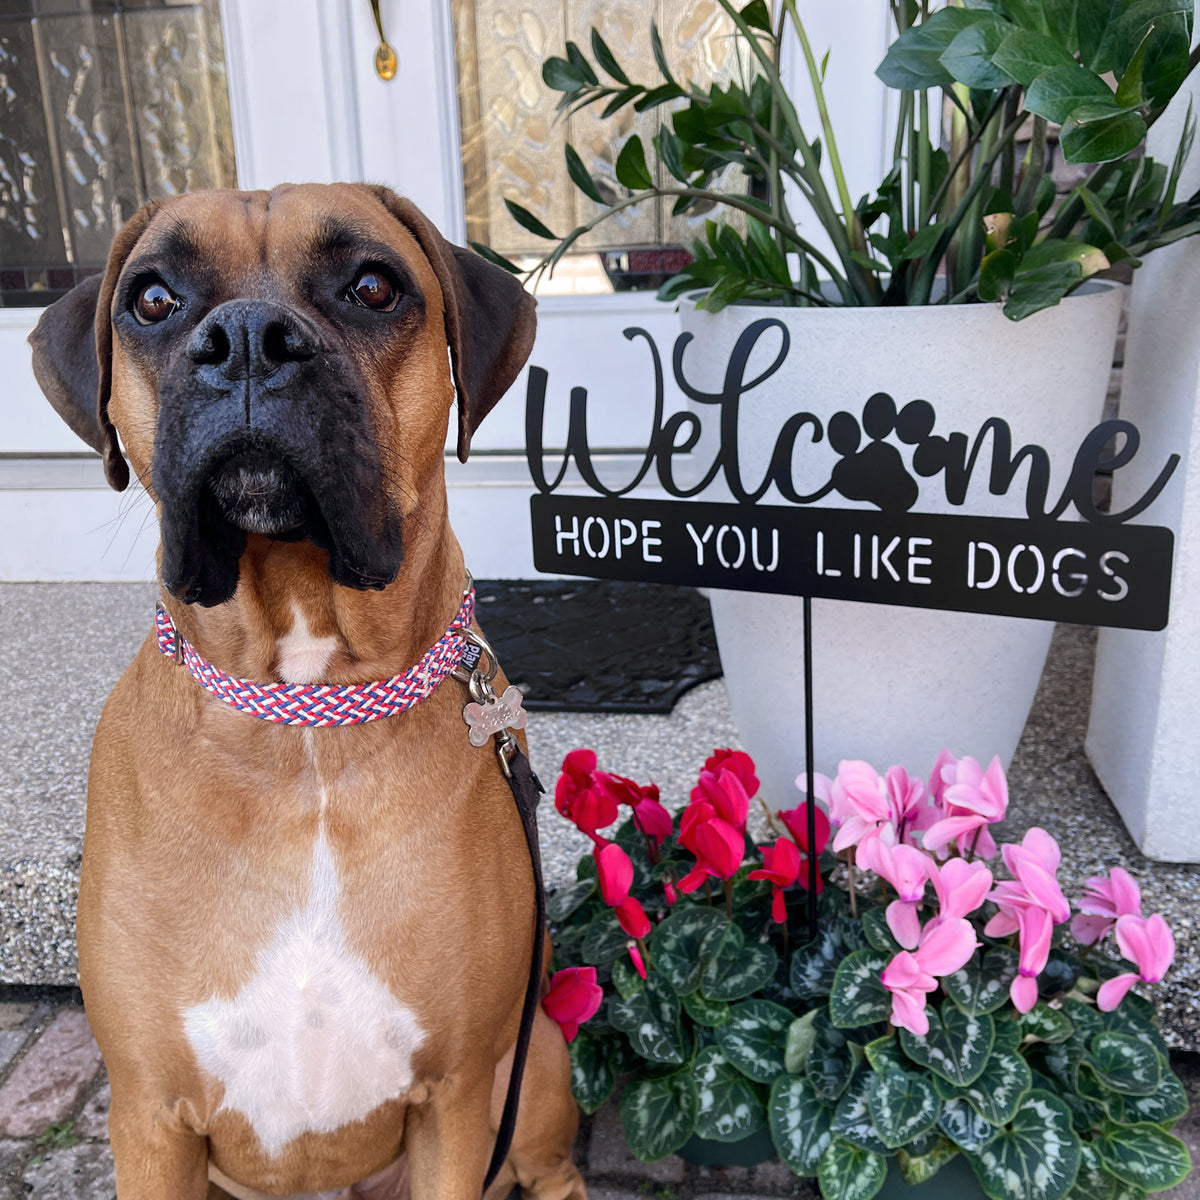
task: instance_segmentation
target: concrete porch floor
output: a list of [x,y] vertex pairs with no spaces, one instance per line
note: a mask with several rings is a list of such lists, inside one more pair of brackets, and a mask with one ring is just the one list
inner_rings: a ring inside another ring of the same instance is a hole
[[[91,735],[105,697],[150,626],[156,590],[151,584],[6,584],[0,588],[0,765],[0,983],[71,986],[77,981],[73,925]],[[1159,864],[1141,857],[1083,755],[1095,638],[1090,629],[1064,626],[1057,630],[1043,681],[1009,775],[1011,802],[1004,834],[1017,840],[1030,825],[1042,825],[1058,839],[1065,855],[1060,875],[1069,898],[1078,898],[1085,878],[1121,863],[1139,880],[1146,912],[1162,911],[1175,931],[1178,955],[1167,986],[1157,989],[1166,1039],[1179,1050],[1200,1051],[1200,865]],[[737,737],[723,684],[718,680],[687,693],[669,716],[532,713],[528,732],[533,763],[551,787],[565,753],[577,746],[594,747],[604,769],[659,784],[668,807],[683,803],[701,763],[713,747],[735,744]],[[541,829],[547,884],[573,879],[574,862],[589,846],[547,801],[541,808]]]

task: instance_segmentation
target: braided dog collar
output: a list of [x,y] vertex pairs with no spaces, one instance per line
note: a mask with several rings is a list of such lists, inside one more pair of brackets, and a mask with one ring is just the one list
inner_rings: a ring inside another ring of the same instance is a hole
[[155,620],[158,649],[165,655],[182,663],[201,686],[236,710],[276,723],[317,727],[359,724],[407,711],[431,694],[459,665],[467,645],[464,635],[474,617],[475,589],[468,586],[459,609],[445,633],[409,671],[385,680],[345,686],[274,683],[261,684],[229,675],[205,660],[178,631],[162,606],[157,606]]

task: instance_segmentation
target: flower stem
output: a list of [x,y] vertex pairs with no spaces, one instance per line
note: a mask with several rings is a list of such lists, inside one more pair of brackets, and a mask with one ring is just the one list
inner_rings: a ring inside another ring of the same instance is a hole
[[733,911],[733,882],[731,878],[724,881],[725,904],[726,916],[732,919]]
[[760,792],[757,798],[763,810],[768,823],[778,836],[786,836],[786,829],[782,827],[777,819],[775,814],[770,808]]
[[851,914],[851,918],[857,918],[857,904],[856,881],[854,857],[854,850],[852,846],[846,853],[846,857],[848,872],[848,890]]

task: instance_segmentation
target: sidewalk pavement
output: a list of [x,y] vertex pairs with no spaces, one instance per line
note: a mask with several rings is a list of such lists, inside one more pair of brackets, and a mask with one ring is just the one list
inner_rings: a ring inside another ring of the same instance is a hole
[[[91,1037],[78,997],[71,989],[44,990],[42,996],[24,1000],[4,999],[0,988],[0,1200],[114,1200],[115,1190],[106,1124],[109,1091],[99,1053]],[[594,1200],[722,1200],[726,1197],[818,1200],[813,1180],[797,1180],[778,1160],[751,1168],[700,1168],[673,1156],[647,1165],[633,1158],[624,1145],[616,1105],[611,1102],[582,1124],[575,1154]],[[1174,1131],[1188,1144],[1194,1160],[1200,1165],[1200,1054],[1176,1054],[1175,1065],[1186,1085],[1194,1109]],[[1200,1171],[1177,1188],[1158,1194],[1166,1200],[1200,1200]]]

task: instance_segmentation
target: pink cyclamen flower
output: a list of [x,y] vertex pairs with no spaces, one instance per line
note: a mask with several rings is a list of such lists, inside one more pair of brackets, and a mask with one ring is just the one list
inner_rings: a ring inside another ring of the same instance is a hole
[[713,806],[703,801],[690,803],[681,817],[679,843],[697,857],[696,865],[678,883],[679,890],[688,893],[695,891],[709,876],[724,879],[732,877],[740,867],[745,851],[745,842],[743,832],[718,815]]
[[940,799],[945,816],[926,829],[923,839],[924,849],[937,853],[943,853],[952,841],[956,843],[959,853],[966,854],[973,848],[981,858],[989,859],[995,856],[996,846],[987,826],[1003,819],[1008,805],[1007,782],[998,756],[993,758],[985,771],[975,759],[968,757],[943,764],[941,773],[944,786]]
[[[844,760],[839,763],[837,776],[832,780],[818,773],[814,781],[818,797],[828,801],[830,821],[838,830],[833,843],[834,852],[839,852],[857,844],[865,837],[875,835],[892,816],[892,808],[887,796],[885,782],[870,764],[860,760]],[[803,791],[807,788],[806,775],[797,776],[796,785]]]
[[1055,925],[1070,919],[1070,907],[1056,878],[1056,872],[1061,860],[1061,852],[1054,838],[1040,827],[1030,827],[1020,845],[1006,844],[1002,847],[1003,859],[1014,879],[996,885],[989,898],[996,903],[1000,911],[987,925],[984,932],[990,937],[1004,937],[1018,930],[1017,912],[1030,907],[1040,907],[1049,912]]
[[1038,998],[1037,977],[1046,967],[1052,943],[1053,919],[1047,910],[1037,906],[1031,906],[1018,911],[1019,953],[1018,973],[1010,986],[1010,996],[1015,1008],[1023,1014],[1028,1012],[1036,1005]]
[[576,1035],[580,1025],[594,1016],[603,1000],[603,989],[597,985],[596,969],[592,967],[573,967],[560,970],[551,978],[549,988],[542,1000],[542,1006],[549,1017],[558,1023],[567,1042],[572,1041]]
[[722,769],[729,769],[738,776],[748,796],[752,798],[759,790],[760,782],[756,774],[756,767],[750,755],[743,751],[726,749],[715,749],[703,765],[703,770],[719,776]]
[[929,790],[935,805],[940,809],[944,806],[944,793],[949,782],[953,782],[956,777],[956,769],[959,759],[947,748],[943,748],[935,762],[929,778]]
[[938,925],[929,924],[922,932],[917,950],[901,950],[882,971],[881,981],[892,994],[891,1021],[918,1036],[927,1035],[929,1027],[928,1015],[925,1010],[927,995],[936,989],[938,979],[957,971],[968,961],[978,944],[972,926],[965,919],[957,918]]
[[1147,918],[1131,914],[1121,915],[1116,922],[1116,938],[1122,956],[1133,963],[1137,969],[1136,973],[1127,973],[1108,980],[1102,984],[1097,994],[1097,1007],[1102,1011],[1111,1011],[1117,1007],[1134,984],[1139,981],[1154,983],[1161,981],[1174,959],[1175,945],[1173,935],[1161,914],[1156,913]]
[[938,896],[939,912],[933,923],[966,917],[973,913],[983,904],[993,884],[993,874],[986,864],[977,861],[969,863],[964,858],[952,857],[942,865],[932,863],[930,870],[930,879]]
[[1071,934],[1080,945],[1091,945],[1100,940],[1115,925],[1118,918],[1125,915],[1142,916],[1140,889],[1134,879],[1122,867],[1113,867],[1108,878],[1100,876],[1088,878],[1085,885],[1085,894],[1080,904],[1080,912],[1071,919]]
[[856,853],[856,862],[859,868],[872,871],[888,882],[896,891],[898,898],[889,904],[886,911],[887,923],[898,943],[908,951],[918,947],[921,929],[918,910],[933,861],[930,856],[912,846],[891,844],[888,832],[859,843]]
[[633,868],[632,863],[625,851],[615,843],[604,842],[598,844],[593,853],[602,897],[606,905],[614,909],[619,923],[626,933],[635,938],[643,937],[650,931],[651,925],[640,902],[630,894],[633,878]]
[[749,880],[768,880],[774,885],[772,896],[772,918],[777,923],[784,923],[787,918],[784,894],[784,889],[799,882],[802,855],[796,845],[790,838],[781,837],[776,840],[774,847],[767,846],[759,847],[763,857],[763,867],[750,872],[748,876]]
[[885,788],[891,810],[891,819],[896,829],[896,841],[903,844],[916,845],[914,834],[924,831],[937,821],[941,814],[939,809],[932,803],[923,781],[919,777],[910,776],[904,767],[896,765],[889,768],[885,775]]
[[563,761],[562,770],[555,789],[555,808],[592,839],[597,840],[597,831],[610,825],[618,818],[618,803],[612,796],[596,786],[595,776],[597,760],[594,750],[580,748],[570,752]]

